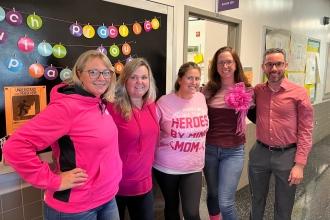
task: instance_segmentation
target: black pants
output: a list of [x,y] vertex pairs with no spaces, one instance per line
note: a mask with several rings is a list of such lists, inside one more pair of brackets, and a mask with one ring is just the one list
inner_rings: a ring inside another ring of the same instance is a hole
[[155,169],[153,169],[155,177],[162,192],[165,202],[165,211],[164,209],[165,220],[180,220],[180,211],[179,213],[180,199],[181,199],[182,212],[185,220],[200,220],[199,209],[200,199],[201,195],[202,179],[202,172],[198,172],[189,174],[176,175],[168,174],[162,172]]
[[263,218],[271,174],[273,174],[275,178],[275,192],[274,215],[274,220],[290,220],[295,198],[296,185],[289,186],[288,178],[294,163],[296,148],[288,149],[284,151],[272,151],[262,146],[257,142],[250,151],[249,158],[249,182],[252,201],[252,207],[250,219],[255,220],[262,220]]
[[122,220],[126,219],[125,218],[125,210],[127,206],[129,214],[131,220],[152,220],[154,219],[153,194],[152,189],[151,191],[145,194],[136,196],[116,196],[116,200],[119,212],[120,218]]

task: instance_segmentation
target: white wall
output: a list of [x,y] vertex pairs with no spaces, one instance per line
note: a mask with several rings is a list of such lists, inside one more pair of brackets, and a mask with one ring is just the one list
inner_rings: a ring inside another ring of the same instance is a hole
[[[242,20],[241,49],[241,59],[244,66],[252,66],[254,73],[254,84],[259,83],[262,75],[260,67],[264,43],[264,26],[289,30],[294,33],[301,34],[321,40],[321,49],[320,53],[321,63],[321,82],[318,86],[316,101],[321,103],[324,86],[323,84],[325,71],[326,43],[330,41],[330,25],[324,26],[320,23],[324,15],[330,17],[330,0],[239,0],[240,8],[218,13]],[[174,8],[173,39],[173,66],[172,71],[175,73],[183,61],[184,15],[184,5],[188,5],[194,7],[212,12],[215,12],[216,5],[214,0],[153,0],[153,2],[158,2],[163,4],[167,4]]]

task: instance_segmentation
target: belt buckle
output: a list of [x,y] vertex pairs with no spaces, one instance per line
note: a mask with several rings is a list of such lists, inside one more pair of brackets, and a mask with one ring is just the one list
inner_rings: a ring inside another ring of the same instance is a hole
[[275,149],[277,147],[273,145],[268,145],[269,152],[270,151],[275,151],[272,149]]

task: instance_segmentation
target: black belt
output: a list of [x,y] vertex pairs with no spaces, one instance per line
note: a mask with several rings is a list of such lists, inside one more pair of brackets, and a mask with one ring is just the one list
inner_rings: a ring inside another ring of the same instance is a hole
[[295,148],[297,147],[296,143],[294,143],[286,145],[280,146],[276,146],[268,145],[258,140],[256,142],[261,146],[268,149],[268,150],[273,151],[284,151],[288,149]]

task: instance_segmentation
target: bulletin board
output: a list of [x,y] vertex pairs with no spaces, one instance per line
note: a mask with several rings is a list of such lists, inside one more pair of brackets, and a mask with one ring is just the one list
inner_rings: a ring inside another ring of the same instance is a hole
[[[5,136],[5,106],[3,88],[6,86],[46,86],[46,93],[49,101],[49,93],[52,87],[61,82],[60,73],[62,70],[67,68],[72,69],[75,61],[81,53],[87,50],[96,49],[102,46],[107,51],[107,55],[113,64],[120,63],[124,64],[132,57],[144,57],[149,61],[155,78],[158,90],[158,95],[164,94],[166,87],[166,47],[167,25],[167,15],[156,12],[131,7],[99,0],[55,0],[1,0],[0,5],[0,19],[2,14],[1,8],[6,15],[15,8],[22,16],[22,24],[18,25],[13,25],[7,22],[6,18],[0,20],[0,85],[1,89],[0,102],[0,137]],[[54,48],[55,45],[61,45],[65,47],[67,52],[65,56],[61,58],[55,57],[55,55],[46,56],[42,56],[38,50],[38,45],[45,40],[48,43]],[[29,73],[29,67],[33,64],[41,64],[45,69],[49,67],[57,68],[58,76],[53,78],[46,78],[44,75],[39,78],[33,78]],[[113,38],[108,37],[102,38],[98,35],[97,28],[104,25],[106,27],[115,26],[120,33],[120,25],[125,25],[127,28],[128,36],[123,36],[119,33]],[[90,24],[95,30],[95,34],[92,38],[90,32],[87,38],[84,34],[79,37],[73,35],[70,31],[70,26],[76,22],[83,27]],[[30,38],[34,43],[34,48],[31,52],[23,51],[18,47],[18,41],[25,37]],[[40,29],[34,30],[27,23],[27,16],[36,14],[42,19],[42,25]],[[8,65],[11,59],[19,60],[21,65],[14,69],[8,69]],[[108,51],[112,45],[116,45],[119,50],[119,55],[115,57]],[[141,32],[137,35],[132,28],[135,23],[139,23],[141,27]],[[122,50],[125,43],[129,44],[131,50],[129,54],[124,54]],[[158,20],[158,28],[154,27],[153,19]],[[149,22],[149,29],[144,26]],[[5,31],[6,36],[2,35]]]
[[323,99],[326,100],[326,99],[330,99],[330,43],[328,43],[327,46],[327,50],[326,54],[327,52],[326,69],[325,76],[324,91],[324,95]]
[[[314,102],[316,97],[316,89],[317,85],[320,81],[319,73],[320,71],[320,59],[319,55],[320,51],[320,40],[311,38],[307,36],[293,33],[287,30],[281,30],[269,28],[266,28],[265,45],[265,49],[267,49],[275,47],[283,49],[286,51],[288,66],[287,70],[285,73],[286,77],[292,82],[303,87],[305,87],[312,102]],[[267,80],[264,75],[263,80],[265,81]]]

